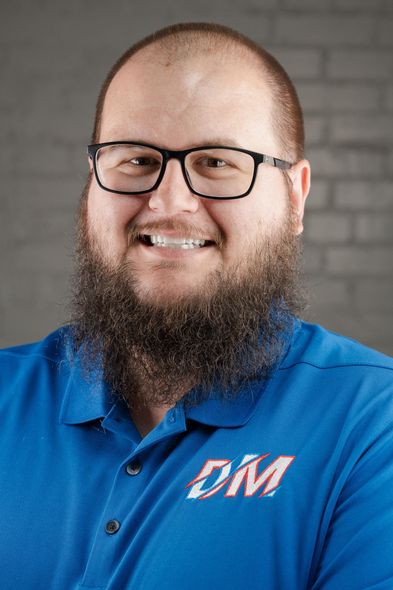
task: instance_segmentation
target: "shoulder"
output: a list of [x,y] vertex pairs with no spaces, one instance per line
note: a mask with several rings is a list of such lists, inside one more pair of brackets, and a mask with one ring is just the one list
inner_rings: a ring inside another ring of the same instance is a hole
[[275,385],[283,394],[292,409],[294,402],[306,411],[306,416],[314,416],[315,422],[321,424],[333,421],[336,433],[347,428],[352,429],[355,423],[361,424],[365,432],[372,434],[374,418],[374,427],[379,431],[388,426],[392,431],[393,401],[393,359],[354,340],[332,332],[320,326],[300,321],[295,330],[292,344],[278,371]]
[[393,377],[393,358],[366,346],[357,341],[328,330],[321,326],[301,321],[296,327],[292,344],[281,366],[284,370],[300,364],[323,370],[353,368],[362,368],[384,372]]
[[62,354],[64,354],[64,346],[66,342],[66,337],[69,332],[69,327],[64,327],[56,330],[48,335],[40,341],[18,345],[6,348],[0,349],[0,363],[15,362],[22,362],[35,359],[50,362],[57,362]]
[[0,350],[0,385],[1,393],[4,393],[4,389],[8,390],[13,389],[13,384],[18,385],[18,389],[22,388],[24,382],[31,387],[43,382],[43,378],[47,380],[50,374],[55,375],[60,374],[61,370],[64,366],[69,364],[67,349],[68,351],[67,335],[69,335],[69,327],[63,327],[51,333],[43,339],[39,341],[6,348]]

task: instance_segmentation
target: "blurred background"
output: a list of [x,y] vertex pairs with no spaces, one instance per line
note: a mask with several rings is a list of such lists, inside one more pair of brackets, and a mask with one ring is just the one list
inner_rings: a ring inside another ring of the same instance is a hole
[[280,60],[295,82],[305,113],[307,152],[314,173],[305,221],[305,269],[310,292],[310,307],[305,317],[393,355],[393,0],[145,0],[141,2],[133,0],[29,0],[2,0],[0,10],[0,326],[0,347],[39,339],[65,321],[72,261],[75,209],[88,172],[85,146],[89,143],[96,99],[103,79],[118,56],[137,40],[159,28],[180,21],[213,21],[233,27],[265,46]]

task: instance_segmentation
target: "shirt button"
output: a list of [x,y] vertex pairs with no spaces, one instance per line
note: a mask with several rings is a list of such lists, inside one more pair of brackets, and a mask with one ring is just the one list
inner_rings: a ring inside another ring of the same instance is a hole
[[129,463],[126,467],[126,472],[130,475],[134,476],[140,473],[140,472],[142,468],[141,464],[137,461],[136,461]]
[[110,534],[114,534],[117,533],[121,526],[119,521],[114,519],[113,520],[109,520],[106,524],[105,529],[106,533]]

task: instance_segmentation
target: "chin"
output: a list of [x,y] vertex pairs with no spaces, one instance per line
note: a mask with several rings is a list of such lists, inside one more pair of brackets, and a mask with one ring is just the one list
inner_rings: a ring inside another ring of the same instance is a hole
[[142,280],[137,281],[135,288],[136,294],[141,303],[153,304],[159,307],[174,304],[189,298],[192,299],[201,294],[206,294],[206,290],[203,287],[206,281],[197,281],[195,275],[186,280],[184,274],[175,276],[175,273],[166,273],[166,276],[155,277],[156,280],[150,280],[146,281]]

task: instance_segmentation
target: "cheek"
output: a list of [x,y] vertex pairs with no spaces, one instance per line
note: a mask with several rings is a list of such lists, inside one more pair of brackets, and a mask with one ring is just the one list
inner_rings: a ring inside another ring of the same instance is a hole
[[[259,189],[253,193],[247,205],[247,209],[244,213],[244,223],[250,228],[251,234],[253,228],[263,228],[268,234],[283,223],[287,219],[289,212],[289,197],[287,188],[282,178],[274,178],[275,182],[266,182],[262,183]],[[272,173],[278,175],[277,171],[273,169]]]
[[250,245],[268,236],[287,219],[289,200],[286,192],[281,185],[276,186],[272,183],[266,183],[249,195],[239,200],[216,202],[207,205],[209,214],[223,233],[225,247],[223,253],[224,260],[231,263],[247,252]]
[[251,221],[255,220],[255,216],[251,215],[245,202],[246,198],[232,201],[213,202],[207,206],[210,218],[214,221],[220,232],[223,238],[223,247],[221,254],[224,265],[229,266],[237,262],[242,256],[243,252],[246,248],[247,239],[255,230]]
[[208,205],[208,211],[210,216],[219,227],[226,241],[240,240],[240,244],[247,237],[252,237],[258,227],[263,226],[267,227],[276,225],[285,217],[287,209],[287,202],[283,194],[271,194],[266,191],[263,192],[253,193],[242,199],[230,201],[214,202]]
[[246,204],[242,199],[229,201],[203,201],[203,203],[208,215],[214,222],[220,230],[225,241],[229,240],[234,234],[241,231],[242,226],[244,225]]
[[109,193],[105,194],[100,190],[96,190],[92,189],[89,193],[87,207],[87,216],[89,231],[96,244],[98,245],[103,255],[113,258],[113,256],[122,254],[127,246],[127,225],[137,212],[139,203],[133,203],[131,199],[113,196]]

